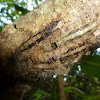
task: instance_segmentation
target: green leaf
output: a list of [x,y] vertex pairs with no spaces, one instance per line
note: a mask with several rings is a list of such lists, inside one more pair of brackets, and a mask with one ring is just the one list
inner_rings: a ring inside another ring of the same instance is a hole
[[3,27],[1,25],[0,28],[0,33],[2,31]]
[[83,100],[100,100],[100,94],[99,94],[95,96],[92,95],[90,96],[86,96]]
[[69,86],[71,87],[66,87],[64,88],[66,93],[74,93],[79,96],[82,97],[86,96],[84,92],[79,89],[75,87],[73,87]]
[[84,73],[91,76],[100,78],[100,56],[96,55],[94,56],[91,55],[87,56],[83,56],[80,64],[82,73]]
[[36,100],[40,100],[40,99],[43,95],[48,96],[49,96],[49,94],[41,90],[36,91],[33,95],[33,97],[36,97]]
[[54,82],[51,89],[51,94],[49,98],[51,99],[49,100],[58,100],[58,96],[57,89],[57,81],[54,81]]
[[38,6],[38,0],[35,0],[35,2]]
[[2,6],[0,14],[1,13],[5,12],[3,11],[7,9],[3,7]]

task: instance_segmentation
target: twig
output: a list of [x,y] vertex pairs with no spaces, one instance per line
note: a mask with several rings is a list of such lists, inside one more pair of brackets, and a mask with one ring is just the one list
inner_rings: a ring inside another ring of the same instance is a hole
[[[90,81],[95,84],[99,86],[100,86],[100,83],[97,82],[93,79],[91,79],[86,76],[78,75],[79,74],[74,74],[75,76],[86,80]],[[73,75],[73,74],[72,73],[72,75]]]
[[58,88],[59,100],[66,100],[66,98],[64,88],[63,77],[60,75],[58,75],[57,78]]

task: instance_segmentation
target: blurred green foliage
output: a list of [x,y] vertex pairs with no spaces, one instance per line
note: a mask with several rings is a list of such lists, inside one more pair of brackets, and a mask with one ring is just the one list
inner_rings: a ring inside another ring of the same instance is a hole
[[[100,100],[100,51],[99,54],[96,50],[90,55],[88,56],[83,56],[79,63],[72,67],[71,72],[67,75],[64,76],[64,78],[66,78],[65,84],[65,88],[66,98],[68,100]],[[11,23],[18,18],[23,15],[24,15],[30,11],[28,8],[29,5],[28,4],[29,1],[27,0],[19,0],[21,1],[15,0],[1,0],[0,3],[0,31],[1,31],[3,27],[7,24]],[[45,80],[40,83],[40,81],[31,87],[30,91],[25,95],[23,100],[58,100],[57,85],[57,83],[56,79],[50,79],[47,84],[47,82]],[[31,2],[31,6],[33,6],[33,10],[42,0],[29,0],[33,2]],[[40,84],[40,85],[37,84],[41,83]],[[98,55],[96,54],[98,53]]]
[[83,73],[87,74],[87,75],[95,77],[100,78],[100,56],[99,55],[95,55],[95,56],[90,55],[88,56],[83,56],[80,64],[82,72]]
[[79,97],[84,97],[85,95],[85,93],[79,89],[75,87],[69,86],[70,87],[65,87],[65,92],[68,93],[76,93],[74,94],[81,96]]
[[40,98],[44,95],[48,97],[49,97],[49,94],[41,90],[36,91],[33,95],[33,97],[36,97],[36,100],[40,100]]
[[30,11],[30,9],[28,9],[30,5],[28,5],[28,3],[32,5],[30,6],[33,6],[33,9],[39,4],[37,3],[43,0],[0,0],[0,31],[3,30],[1,29],[5,27],[5,25],[10,24],[15,20],[22,16],[23,15],[24,15]]

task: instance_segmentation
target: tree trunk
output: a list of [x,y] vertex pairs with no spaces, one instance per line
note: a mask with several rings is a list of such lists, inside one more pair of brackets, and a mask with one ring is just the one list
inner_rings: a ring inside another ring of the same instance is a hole
[[[79,61],[82,56],[82,55],[86,54],[87,55],[95,48],[97,48],[100,44],[100,0],[47,0],[31,12],[30,12],[24,16],[23,16],[17,20],[11,25],[7,25],[0,34],[0,79],[1,81],[4,77],[10,81],[14,80],[14,82],[12,82],[16,87],[16,84],[20,82],[20,84],[24,82],[28,83],[30,81],[34,81],[38,79],[39,78],[45,78],[49,77],[54,73],[61,74],[70,72],[69,71],[71,66],[75,63]],[[17,90],[18,89],[14,90],[16,92]],[[8,78],[9,75],[9,80]]]

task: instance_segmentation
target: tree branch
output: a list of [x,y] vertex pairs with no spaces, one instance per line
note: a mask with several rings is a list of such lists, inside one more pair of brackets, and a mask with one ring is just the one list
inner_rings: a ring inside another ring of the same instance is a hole
[[[2,73],[14,79],[24,81],[33,81],[39,78],[45,78],[49,77],[54,73],[61,74],[70,72],[69,71],[71,66],[75,63],[79,61],[82,56],[82,55],[87,54],[92,50],[97,47],[100,46],[100,0],[92,1],[94,0],[86,0],[88,1],[80,0],[47,0],[31,12],[30,12],[24,16],[23,16],[17,20],[11,25],[7,25],[0,34],[0,64],[1,68],[0,68]],[[65,67],[66,65],[67,63],[67,67]]]

